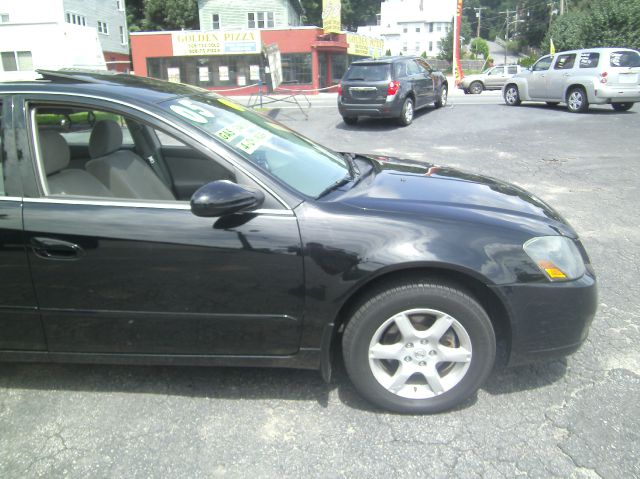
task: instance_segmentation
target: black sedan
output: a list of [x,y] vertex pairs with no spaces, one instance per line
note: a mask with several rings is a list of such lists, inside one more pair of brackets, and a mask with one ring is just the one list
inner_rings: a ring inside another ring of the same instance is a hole
[[124,75],[66,72],[42,72],[46,81],[0,85],[3,178],[0,184],[0,250],[1,264],[0,356],[1,360],[290,367],[319,369],[326,380],[331,377],[332,353],[340,344],[348,374],[363,396],[385,409],[414,413],[443,411],[463,401],[478,389],[496,364],[515,364],[569,354],[583,343],[596,309],[596,278],[575,231],[550,206],[519,188],[493,179],[397,158],[334,152],[233,101],[197,88]]

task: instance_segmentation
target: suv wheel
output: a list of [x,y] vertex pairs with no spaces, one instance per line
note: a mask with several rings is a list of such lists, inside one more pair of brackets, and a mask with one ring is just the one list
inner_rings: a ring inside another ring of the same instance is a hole
[[446,105],[448,96],[448,89],[446,85],[443,85],[441,89],[440,94],[434,103],[435,107],[436,108],[440,108]]
[[583,88],[579,87],[574,87],[568,92],[567,97],[567,106],[569,111],[573,113],[582,113],[587,111],[589,107],[588,99],[586,93]]
[[403,104],[400,117],[398,118],[399,124],[403,126],[407,126],[411,124],[413,120],[414,114],[414,101],[409,97],[405,99]]
[[632,108],[633,104],[634,103],[629,102],[627,103],[612,103],[612,108],[617,111],[627,111]]
[[504,92],[504,100],[507,105],[512,106],[518,106],[521,102],[519,95],[519,91],[516,85],[510,84],[512,85],[508,85]]
[[478,81],[473,81],[469,87],[469,92],[472,94],[481,94],[484,89],[484,87],[482,83]]
[[388,410],[404,413],[435,413],[450,409],[474,394],[492,370],[496,349],[495,335],[490,319],[479,303],[465,291],[434,279],[392,285],[375,293],[360,306],[346,326],[342,340],[344,361],[348,374],[356,388],[366,399]]
[[358,117],[343,117],[343,120],[345,124],[350,125],[354,125],[357,123],[358,119]]

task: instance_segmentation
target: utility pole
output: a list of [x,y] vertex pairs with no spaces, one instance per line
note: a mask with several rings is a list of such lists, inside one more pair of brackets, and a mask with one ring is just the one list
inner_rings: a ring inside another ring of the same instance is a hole
[[562,15],[564,14],[565,4],[565,0],[560,0],[560,15]]
[[505,10],[507,11],[498,12],[502,14],[506,14],[506,25],[505,38],[505,42],[504,51],[505,49],[504,58],[504,65],[507,65],[508,46],[509,36],[509,32],[510,18],[511,14],[516,14],[517,16],[517,10]]
[[477,33],[476,37],[480,37],[481,27],[481,20],[482,10],[487,8],[489,7],[473,7],[476,12],[476,17],[478,18],[477,29]]

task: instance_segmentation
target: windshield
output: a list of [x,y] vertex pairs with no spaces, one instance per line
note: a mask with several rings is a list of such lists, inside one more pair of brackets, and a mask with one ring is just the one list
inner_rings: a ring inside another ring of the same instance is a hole
[[203,94],[184,98],[178,98],[162,102],[161,106],[174,115],[203,130],[219,142],[302,194],[312,197],[317,197],[331,185],[343,179],[348,175],[349,167],[344,158],[274,121],[232,101],[214,94]]

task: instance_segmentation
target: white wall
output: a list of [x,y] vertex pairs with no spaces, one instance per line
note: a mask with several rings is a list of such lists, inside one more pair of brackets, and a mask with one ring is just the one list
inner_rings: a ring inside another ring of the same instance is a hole
[[9,14],[9,23],[33,23],[64,22],[63,4],[63,0],[0,0],[0,14]]

